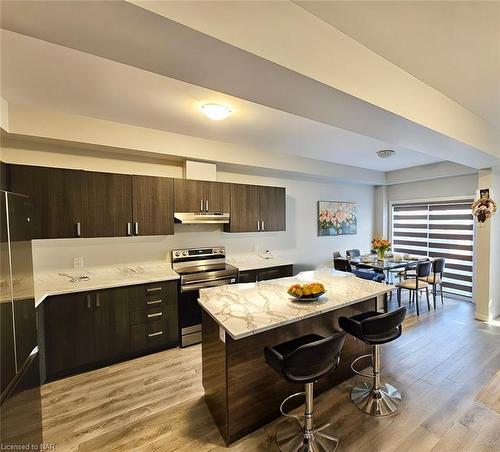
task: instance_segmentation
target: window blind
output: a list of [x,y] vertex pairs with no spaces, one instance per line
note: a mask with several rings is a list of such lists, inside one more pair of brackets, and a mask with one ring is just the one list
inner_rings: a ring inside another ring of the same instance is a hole
[[428,257],[444,257],[446,261],[443,283],[443,288],[446,292],[472,297],[473,255],[473,217],[470,206],[473,201],[471,198],[450,202],[431,202],[395,204],[392,210],[392,240],[394,252],[411,254]]

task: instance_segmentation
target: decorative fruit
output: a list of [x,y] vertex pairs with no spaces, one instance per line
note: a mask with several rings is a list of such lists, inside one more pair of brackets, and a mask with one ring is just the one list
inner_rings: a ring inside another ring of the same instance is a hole
[[316,282],[311,283],[301,284],[295,284],[289,287],[288,292],[289,295],[300,298],[304,297],[305,298],[312,297],[316,296],[325,292],[325,289],[322,283]]

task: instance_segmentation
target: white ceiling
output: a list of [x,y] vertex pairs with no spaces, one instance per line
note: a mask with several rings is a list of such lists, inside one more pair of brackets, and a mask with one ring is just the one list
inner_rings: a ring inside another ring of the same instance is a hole
[[401,68],[464,106],[500,129],[500,2],[494,1],[296,1],[299,5]]
[[[88,116],[227,142],[250,147],[382,171],[388,171],[441,161],[430,155],[398,147],[386,142],[265,106],[106,59],[8,31],[2,30],[2,44],[1,86],[2,96],[9,102]],[[203,102],[227,103],[235,112],[226,121],[210,121],[198,110]],[[376,150],[390,148],[398,151],[393,158],[384,161],[375,155]]]

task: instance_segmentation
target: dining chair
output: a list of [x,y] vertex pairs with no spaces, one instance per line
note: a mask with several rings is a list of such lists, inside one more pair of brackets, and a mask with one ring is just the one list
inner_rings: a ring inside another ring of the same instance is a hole
[[361,254],[359,249],[351,249],[346,251],[346,256],[349,257],[360,257]]
[[338,251],[334,251],[333,254],[333,259],[338,258],[342,257],[341,256],[341,253]]
[[433,302],[434,309],[436,309],[436,301],[437,289],[439,285],[439,291],[442,305],[444,304],[442,280],[445,266],[445,258],[439,257],[441,258],[435,258],[432,264],[432,270],[428,277],[419,278],[432,286]]
[[378,282],[382,282],[385,280],[385,276],[383,274],[379,273],[369,270],[363,270],[353,269],[350,262],[345,258],[334,258],[334,266],[335,270],[344,272],[348,272],[353,274],[358,277],[364,279]]
[[405,279],[396,284],[398,305],[401,306],[401,293],[403,289],[409,290],[410,296],[414,293],[417,315],[419,317],[419,294],[421,289],[425,289],[428,309],[430,312],[429,287],[428,282],[424,281],[424,278],[430,277],[432,262],[428,261],[418,261],[416,267],[416,278],[412,279]]
[[334,257],[334,269],[338,271],[347,272],[351,273],[352,272],[352,268],[350,262],[345,258],[340,257],[336,257],[335,259]]

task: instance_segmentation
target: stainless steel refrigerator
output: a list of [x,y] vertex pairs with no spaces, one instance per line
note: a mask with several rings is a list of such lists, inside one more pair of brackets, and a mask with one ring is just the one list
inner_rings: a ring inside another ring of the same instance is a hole
[[0,190],[0,320],[1,360],[0,437],[2,450],[19,450],[19,446],[25,446],[25,450],[39,450],[42,440],[39,358],[38,352],[35,315],[31,240],[29,210],[29,198]]

